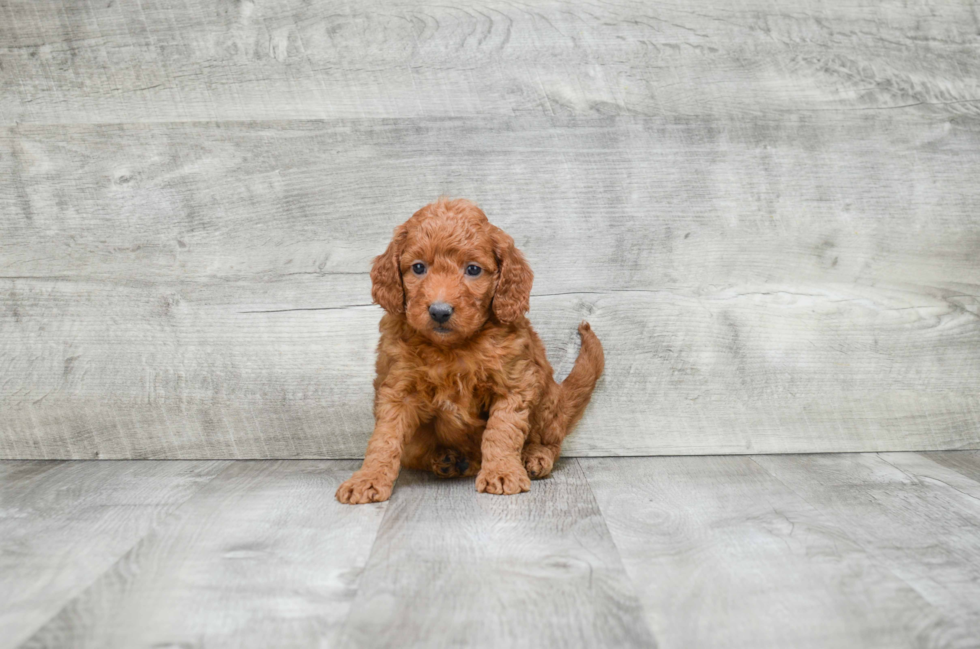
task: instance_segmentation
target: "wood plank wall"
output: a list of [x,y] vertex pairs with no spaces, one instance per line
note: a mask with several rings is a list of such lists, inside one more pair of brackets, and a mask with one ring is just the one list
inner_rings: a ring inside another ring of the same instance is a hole
[[371,380],[380,308],[370,305],[369,261],[384,248],[393,227],[440,194],[471,198],[516,239],[536,270],[531,317],[560,376],[569,371],[577,350],[576,322],[587,317],[607,347],[607,374],[565,453],[572,455],[708,454],[980,448],[980,3],[781,0],[729,2],[333,2],[0,0],[0,458],[145,458],[360,457],[371,429]]

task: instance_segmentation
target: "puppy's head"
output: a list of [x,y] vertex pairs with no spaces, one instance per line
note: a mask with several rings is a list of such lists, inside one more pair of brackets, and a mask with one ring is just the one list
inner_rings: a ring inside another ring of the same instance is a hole
[[506,324],[516,323],[528,309],[533,276],[529,266],[509,235],[489,223],[482,210],[469,201],[440,199],[416,212],[408,221],[397,228],[387,250],[375,259],[371,271],[373,300],[391,314],[403,316],[410,326],[437,344],[454,344],[469,338],[492,318]]

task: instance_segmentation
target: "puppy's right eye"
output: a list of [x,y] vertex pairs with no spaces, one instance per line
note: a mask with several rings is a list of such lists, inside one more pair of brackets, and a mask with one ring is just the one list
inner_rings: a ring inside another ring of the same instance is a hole
[[426,270],[425,263],[417,262],[412,265],[412,269],[413,273],[417,275],[421,275],[425,274]]

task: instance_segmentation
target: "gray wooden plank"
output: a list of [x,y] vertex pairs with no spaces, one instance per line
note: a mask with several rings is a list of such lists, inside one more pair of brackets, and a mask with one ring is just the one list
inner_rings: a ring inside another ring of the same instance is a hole
[[162,280],[187,290],[221,280],[238,302],[244,289],[258,292],[246,309],[363,305],[370,259],[385,247],[394,226],[440,194],[469,197],[482,205],[493,221],[513,234],[535,269],[537,293],[626,289],[663,290],[770,284],[775,295],[807,284],[922,285],[969,293],[980,281],[974,253],[980,244],[979,195],[972,171],[980,159],[980,122],[950,122],[912,116],[847,113],[783,119],[745,116],[728,120],[628,117],[571,119],[527,117],[470,119],[73,126],[22,126],[0,130],[0,169],[9,180],[0,188],[2,276],[10,280],[105,281],[135,287]]
[[974,3],[924,2],[882,5],[874,0],[851,2],[747,0],[736,5],[716,0],[687,3],[647,2],[536,3],[529,5],[498,0],[441,2],[368,0],[363,2],[285,0],[269,3],[206,0],[66,3],[59,0],[9,0],[0,7],[0,120],[4,122],[90,122],[452,116],[499,114],[590,115],[627,114],[686,115],[783,114],[794,111],[895,109],[927,114],[976,117],[980,111],[980,46]]
[[879,456],[862,454],[837,456],[766,456],[755,458],[768,471],[816,507],[831,513],[847,530],[851,537],[944,614],[954,620],[968,646],[974,646],[980,634],[980,483],[917,454],[887,453]]
[[601,647],[654,646],[654,641],[642,619],[640,607],[579,465],[573,460],[560,461],[551,479],[535,482],[529,493],[508,497],[477,494],[471,480],[440,480],[428,474],[404,472],[398,481],[362,579],[354,605],[340,637],[339,647],[422,647],[445,646],[490,647]]
[[567,453],[577,455],[834,451],[977,448],[980,438],[980,274],[980,190],[972,171],[980,161],[980,130],[970,121],[941,122],[895,112],[882,115],[825,112],[794,120],[753,117],[712,122],[634,117],[564,119],[527,116],[488,119],[94,126],[19,126],[0,135],[0,170],[14,180],[0,187],[0,206],[11,216],[0,223],[0,353],[6,378],[0,385],[0,458],[358,457],[371,430],[371,366],[378,309],[369,303],[368,261],[386,245],[392,227],[439,193],[470,196],[517,239],[537,273],[531,314],[560,376],[570,368],[576,348],[575,324],[588,317],[607,347],[607,373]]
[[906,647],[951,646],[966,639],[954,623],[885,567],[850,537],[847,525],[813,507],[747,457],[702,457],[694,458],[600,458],[580,460],[612,536],[645,609],[647,621],[662,647]]
[[32,464],[2,462],[0,477],[0,647],[16,647],[90,584],[149,532],[165,522],[183,503],[227,466],[225,462],[84,462]]
[[43,473],[62,467],[65,463],[61,461],[49,460],[33,460],[18,461],[0,461],[0,491],[8,492],[21,483],[28,483]]
[[923,453],[923,455],[934,462],[956,471],[968,477],[980,482],[980,452],[974,451],[941,451],[935,452]]
[[184,504],[172,521],[146,537],[21,646],[121,647],[154,646],[291,647],[334,646],[331,639],[346,615],[386,505],[347,507],[335,502],[333,492],[358,464],[350,461],[303,461],[299,462],[237,462]]

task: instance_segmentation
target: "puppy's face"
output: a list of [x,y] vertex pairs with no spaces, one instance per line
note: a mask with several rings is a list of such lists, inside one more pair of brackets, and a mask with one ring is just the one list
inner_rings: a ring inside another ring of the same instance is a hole
[[388,250],[376,259],[372,271],[372,294],[375,300],[390,313],[403,316],[410,326],[436,344],[451,345],[472,337],[491,317],[505,323],[513,323],[527,311],[532,278],[530,269],[508,235],[489,223],[480,208],[465,200],[446,201],[442,200],[425,207],[397,229]]
[[497,264],[489,234],[479,224],[468,219],[444,219],[436,217],[425,220],[410,229],[399,262],[405,297],[405,317],[413,328],[438,343],[452,343],[468,338],[481,328],[490,316],[490,309],[497,281]]

